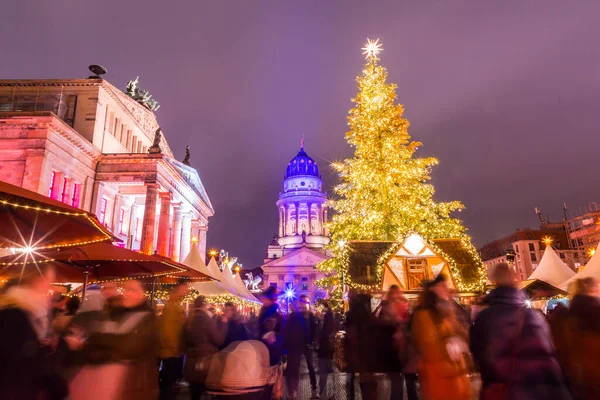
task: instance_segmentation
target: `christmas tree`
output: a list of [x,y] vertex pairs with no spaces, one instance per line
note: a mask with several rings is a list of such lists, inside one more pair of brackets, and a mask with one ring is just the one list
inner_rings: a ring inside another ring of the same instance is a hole
[[396,85],[387,81],[387,69],[380,64],[381,45],[378,41],[369,41],[363,50],[367,60],[363,72],[357,77],[358,93],[352,101],[355,106],[349,111],[348,123],[350,130],[346,135],[346,140],[355,150],[353,157],[340,162],[333,162],[332,167],[339,175],[339,184],[333,189],[337,199],[329,201],[335,213],[328,227],[331,234],[330,249],[335,257],[320,264],[317,268],[332,275],[320,283],[334,289],[331,298],[340,298],[343,283],[351,284],[344,276],[347,260],[346,243],[351,240],[368,240],[391,241],[398,240],[413,232],[429,239],[440,238],[460,238],[470,242],[461,221],[451,216],[452,212],[461,210],[464,206],[459,202],[435,202],[434,197],[434,186],[429,184],[431,168],[439,162],[436,158],[414,156],[421,143],[412,140],[408,132],[409,121],[403,117],[404,107],[396,102]]

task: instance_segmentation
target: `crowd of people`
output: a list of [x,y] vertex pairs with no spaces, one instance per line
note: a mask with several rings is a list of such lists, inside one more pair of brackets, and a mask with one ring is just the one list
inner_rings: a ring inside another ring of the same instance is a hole
[[[268,362],[277,373],[274,380],[261,392],[262,399],[298,399],[302,359],[307,366],[312,399],[335,399],[334,385],[329,382],[340,352],[344,361],[337,366],[347,374],[347,398],[354,399],[358,389],[364,400],[384,399],[469,400],[478,397],[484,400],[600,399],[600,368],[597,361],[600,354],[600,284],[592,278],[576,281],[571,305],[558,307],[548,316],[529,307],[524,294],[516,288],[512,271],[507,264],[498,264],[493,272],[494,289],[485,296],[480,307],[467,309],[454,300],[452,291],[443,275],[425,283],[416,304],[409,302],[399,287],[391,286],[380,304],[373,309],[372,295],[350,291],[349,308],[345,315],[335,315],[326,300],[320,303],[319,311],[314,313],[306,296],[297,297],[285,311],[279,308],[277,289],[269,286],[262,295],[263,305],[258,315],[241,316],[236,305],[227,302],[221,310],[215,310],[205,296],[198,296],[188,310],[182,303],[190,289],[185,285],[175,285],[159,316],[150,305],[140,282],[131,279],[118,286],[111,282],[88,290],[83,303],[76,297],[48,296],[55,274],[51,267],[41,266],[40,271],[24,273],[18,284],[5,285],[0,296],[0,324],[3,330],[0,345],[0,392],[3,399],[13,400],[178,399],[187,396],[192,400],[199,400],[207,394],[207,376],[213,356],[240,342],[258,339],[268,350]],[[382,376],[389,382],[386,396],[381,391]],[[337,345],[335,337],[344,337]],[[187,386],[187,395],[180,393]]]

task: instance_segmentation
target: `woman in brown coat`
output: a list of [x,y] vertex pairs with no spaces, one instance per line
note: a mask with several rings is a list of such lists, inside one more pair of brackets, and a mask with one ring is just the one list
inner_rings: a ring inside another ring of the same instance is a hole
[[468,376],[468,365],[465,355],[468,351],[467,331],[459,322],[455,314],[455,309],[450,302],[449,289],[444,277],[440,275],[434,281],[427,283],[422,296],[420,306],[413,316],[412,329],[412,336],[420,356],[418,369],[420,384],[421,396],[423,400],[468,400],[472,397],[470,380]]

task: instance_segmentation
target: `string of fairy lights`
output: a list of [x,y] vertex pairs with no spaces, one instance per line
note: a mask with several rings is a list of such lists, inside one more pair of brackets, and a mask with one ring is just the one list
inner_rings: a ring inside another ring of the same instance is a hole
[[86,218],[104,237],[82,241],[65,243],[60,243],[49,245],[36,246],[36,250],[41,250],[59,248],[71,247],[97,243],[111,241],[114,239],[106,230],[96,219],[96,218],[85,212],[79,212],[59,210],[49,207],[34,206],[26,204],[21,204],[6,200],[7,199],[0,199],[0,205],[8,206],[21,209],[67,216],[82,217]]

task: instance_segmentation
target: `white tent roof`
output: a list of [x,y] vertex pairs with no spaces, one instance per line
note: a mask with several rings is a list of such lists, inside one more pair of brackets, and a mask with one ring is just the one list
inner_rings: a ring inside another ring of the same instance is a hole
[[234,280],[236,284],[236,289],[239,293],[244,295],[247,299],[253,301],[257,301],[257,300],[253,295],[253,294],[249,292],[246,286],[240,276],[239,272],[235,274]]
[[223,271],[220,271],[215,259],[211,257],[208,267],[210,274],[218,274],[223,285],[228,291],[237,296],[242,297],[235,288],[235,283],[233,279],[233,276],[227,265]]
[[193,286],[201,295],[208,296],[231,294],[219,281],[222,277],[213,275],[204,263],[197,246],[193,245],[191,248],[190,252],[183,262],[183,264],[200,272],[209,276],[218,281],[199,282],[194,284]]
[[576,274],[560,259],[552,247],[547,245],[544,254],[539,264],[532,274],[526,279],[531,280],[537,279],[557,287]]
[[599,244],[593,256],[582,270],[560,285],[559,287],[564,290],[568,290],[570,284],[575,280],[585,278],[592,277],[600,280],[600,244]]

